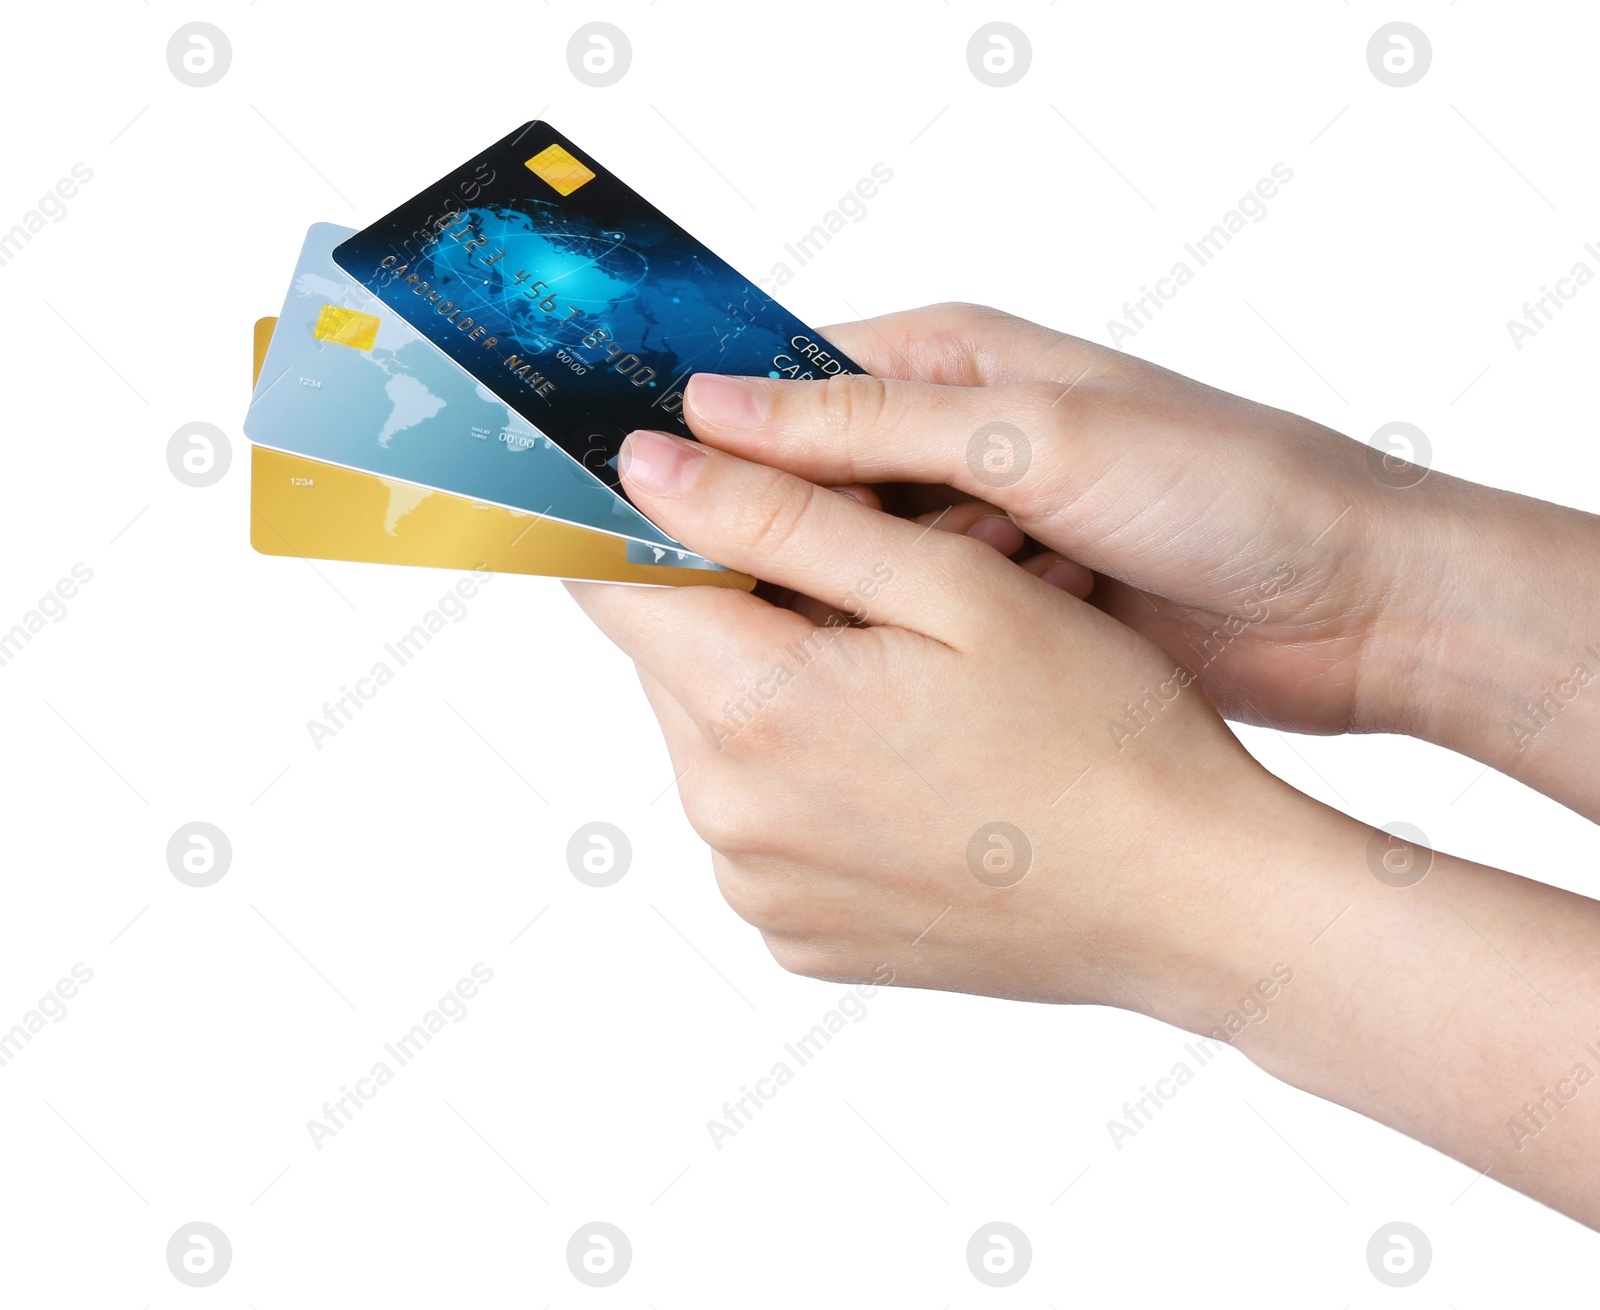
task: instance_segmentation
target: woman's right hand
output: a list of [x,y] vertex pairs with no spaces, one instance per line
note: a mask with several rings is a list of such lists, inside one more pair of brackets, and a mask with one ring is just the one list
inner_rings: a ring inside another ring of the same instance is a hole
[[1544,680],[1568,677],[1580,661],[1588,628],[1600,677],[1600,612],[1592,579],[1600,568],[1600,536],[1593,517],[1477,486],[1402,462],[1311,421],[1212,388],[1140,360],[981,306],[941,305],[827,329],[826,336],[873,373],[805,383],[695,375],[687,391],[686,415],[697,438],[825,485],[904,482],[944,485],[1003,509],[1028,536],[1096,573],[1093,602],[1158,644],[1229,718],[1305,732],[1388,731],[1419,736],[1476,755],[1595,815],[1600,795],[1574,777],[1571,747],[1553,744],[1573,730],[1537,734],[1538,762],[1507,723]]

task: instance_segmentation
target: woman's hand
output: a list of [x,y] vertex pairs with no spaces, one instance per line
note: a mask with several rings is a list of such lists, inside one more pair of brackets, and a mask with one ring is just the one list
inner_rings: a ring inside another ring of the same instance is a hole
[[1093,601],[1196,675],[1206,694],[1227,717],[1308,732],[1399,731],[1467,752],[1600,819],[1600,690],[1578,693],[1600,677],[1600,519],[1410,466],[1310,421],[1215,390],[1155,366],[992,310],[950,304],[827,329],[827,336],[876,375],[789,382],[697,375],[688,386],[686,416],[701,441],[826,484],[910,482],[944,484],[1006,510],[1025,533],[1096,573]]
[[1174,660],[1126,626],[1016,567],[984,541],[921,527],[805,481],[674,437],[638,432],[627,443],[623,477],[638,506],[667,531],[698,550],[853,617],[859,625],[815,622],[747,594],[707,588],[672,592],[571,584],[581,604],[635,661],[666,736],[688,818],[712,848],[721,890],[787,968],[820,977],[877,980],[1038,1000],[1102,1002],[1199,1023],[1259,976],[1261,950],[1251,950],[1264,866],[1312,805],[1257,767]]
[[1115,352],[977,306],[943,306],[827,329],[829,337],[878,376],[841,376],[816,384],[696,375],[688,389],[687,416],[701,440],[820,482],[941,482],[1006,510],[1022,530],[1103,576],[1096,603],[1196,671],[1209,697],[1229,716],[1310,731],[1339,731],[1387,716],[1392,697],[1386,613],[1404,564],[1411,593],[1424,595],[1438,579],[1417,576],[1418,552],[1390,539],[1364,447],[1305,420],[1231,396]]
[[[1600,1225],[1600,1093],[1574,1094],[1600,993],[1600,903],[1397,841],[1299,796],[1257,767],[1170,657],[1126,626],[1017,567],[980,539],[925,529],[789,475],[672,437],[636,433],[627,443],[624,481],[639,507],[691,548],[811,597],[867,626],[813,621],[739,591],[569,584],[582,605],[635,660],[669,745],[687,815],[711,847],[722,892],[790,970],[822,978],[939,988],[1037,1000],[1098,1002],[1141,1011],[1240,1050],[1274,1075],[1398,1128],[1593,1225]],[[1136,702],[1147,707],[1136,731],[1110,732]]]

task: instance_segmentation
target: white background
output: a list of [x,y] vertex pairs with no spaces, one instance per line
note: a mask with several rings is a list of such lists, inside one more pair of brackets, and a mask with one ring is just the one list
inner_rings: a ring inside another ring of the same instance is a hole
[[[632,671],[551,581],[504,576],[320,752],[304,726],[453,584],[451,573],[259,557],[249,549],[246,409],[251,322],[276,311],[307,225],[368,222],[527,118],[545,115],[741,268],[760,276],[878,160],[895,178],[784,292],[791,309],[817,324],[948,298],[988,302],[1090,338],[1280,160],[1295,179],[1128,349],[1363,438],[1393,419],[1423,427],[1440,469],[1599,510],[1592,401],[1599,288],[1518,352],[1504,324],[1600,237],[1592,132],[1596,19],[1585,7],[1430,3],[748,5],[472,3],[403,18],[384,5],[151,2],[7,8],[0,231],[81,160],[95,178],[0,274],[8,427],[0,628],[8,627],[79,560],[95,578],[0,675],[6,806],[0,1028],[10,1027],[78,960],[95,978],[0,1074],[0,1303],[19,1306],[1158,1305],[1495,1307],[1593,1295],[1595,1235],[1422,1146],[1270,1080],[1228,1051],[1118,1152],[1104,1125],[1181,1056],[1185,1035],[1131,1015],[887,990],[739,1136],[715,1150],[704,1127],[844,990],[787,976],[719,899]],[[1600,846],[1590,825],[1469,760],[1396,739],[1301,740],[1248,731],[1251,750],[1295,785],[1368,821],[1417,823],[1437,846],[1587,892]],[[478,960],[495,980],[347,1129],[315,1150],[305,1125]],[[1004,1292],[979,1285],[963,1255],[974,1228],[1001,1218],[1031,1236],[1033,1269]],[[630,834],[634,865],[612,889],[583,887],[565,867],[568,835],[597,818]],[[1368,1236],[1398,1218],[1430,1235],[1433,1269],[1404,1292],[1381,1286],[1366,1268]],[[612,1289],[583,1287],[566,1268],[567,1237],[595,1218],[627,1231],[634,1264]],[[235,1254],[223,1282],[194,1291],[167,1271],[167,1238],[195,1219],[223,1228]],[[591,18],[624,28],[634,64],[615,87],[591,89],[568,72],[567,38]],[[1395,18],[1429,33],[1434,64],[1418,85],[1391,89],[1368,71],[1367,37]],[[228,833],[234,861],[221,883],[196,891],[167,871],[168,836],[197,818]],[[1034,62],[1014,87],[985,87],[967,71],[967,38],[995,18],[1029,34]],[[212,488],[182,486],[165,463],[169,436],[194,420],[230,434],[233,469]],[[233,65],[217,85],[195,90],[168,72],[167,39],[195,18],[227,32]]]

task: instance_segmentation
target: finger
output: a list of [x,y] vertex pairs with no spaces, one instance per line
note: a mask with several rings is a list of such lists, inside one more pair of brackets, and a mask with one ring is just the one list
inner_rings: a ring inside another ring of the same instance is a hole
[[[851,624],[853,617],[835,607],[787,588],[780,588],[767,583],[758,583],[755,591],[775,605],[791,610],[817,627]],[[829,488],[834,491],[873,509],[882,509],[882,503],[876,491],[861,484],[855,486]]]
[[1058,508],[1063,488],[1091,484],[1094,478],[1127,452],[1123,444],[1090,441],[1099,395],[1094,377],[1063,385],[1052,382],[971,388],[847,375],[807,382],[695,374],[686,388],[686,414],[695,435],[708,445],[826,484],[912,481],[948,485],[1011,512],[1028,531],[1027,512]]
[[944,638],[971,630],[975,609],[983,608],[996,586],[1007,590],[1010,582],[997,559],[993,571],[962,541],[869,509],[787,473],[733,457],[699,443],[657,432],[639,431],[628,436],[618,467],[633,502],[665,531],[694,550],[856,616]]
[[931,511],[918,516],[916,522],[942,531],[969,536],[991,546],[1007,558],[1022,548],[1025,542],[1025,534],[1007,514],[984,502],[969,501],[937,511]]
[[[964,533],[989,544],[1002,554],[1011,557],[1024,547],[1027,538],[1013,520],[986,503],[973,501],[922,514],[915,520],[920,524],[955,533]],[[1021,561],[1021,566],[1029,573],[1081,600],[1086,599],[1093,589],[1094,577],[1091,571],[1053,551],[1042,551]]]
[[[1175,657],[1193,659],[1194,650],[1184,654],[1185,645],[1192,640],[1199,611],[1178,609],[1157,596],[1119,580],[1102,575],[1096,579],[1093,605],[1126,627],[1146,637]],[[1224,619],[1217,615],[1216,621],[1219,625]]]
[[[920,524],[955,533],[962,533],[984,541],[1008,557],[1015,555],[1026,544],[1026,538],[1015,522],[986,503],[973,501],[918,515],[916,521]],[[1081,600],[1086,599],[1093,589],[1094,577],[1091,571],[1053,551],[1042,551],[1021,561],[1021,566],[1029,573]]]
[[[754,592],[776,606],[792,610],[820,626],[831,616],[833,622],[845,617],[839,611],[807,597],[800,596],[790,588],[782,588],[766,582],[760,582]],[[861,483],[829,488],[833,491],[874,509],[883,509],[883,504],[878,490]]]
[[1114,356],[1114,352],[989,307],[957,303],[943,303],[822,328],[821,334],[871,374],[881,377],[971,387],[1055,377],[1092,357]]
[[1052,551],[1045,551],[1021,561],[1021,567],[1031,574],[1081,600],[1086,600],[1095,587],[1095,576],[1089,569]]

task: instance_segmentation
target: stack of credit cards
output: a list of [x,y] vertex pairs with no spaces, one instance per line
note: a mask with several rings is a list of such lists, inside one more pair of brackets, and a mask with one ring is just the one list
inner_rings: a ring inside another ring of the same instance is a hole
[[256,383],[245,426],[252,450],[252,544],[265,554],[499,571],[640,584],[751,587],[754,580],[693,553],[661,532],[628,501],[618,476],[617,455],[628,432],[647,427],[690,435],[682,414],[684,386],[695,371],[801,379],[864,371],[550,125],[530,121],[363,231],[319,223],[310,228],[279,316],[256,323]]

